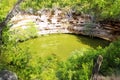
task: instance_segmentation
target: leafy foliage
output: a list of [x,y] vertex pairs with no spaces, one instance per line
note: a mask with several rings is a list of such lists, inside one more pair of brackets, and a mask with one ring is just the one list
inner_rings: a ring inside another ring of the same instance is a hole
[[[105,48],[105,53],[103,54],[104,58],[104,60],[103,64],[104,64],[102,68],[103,71],[102,71],[104,75],[108,74],[112,75],[110,74],[115,73],[117,74],[120,73],[119,71],[120,63],[120,57],[119,53],[120,49],[120,41],[117,41],[111,44],[110,45],[110,46]],[[105,71],[104,72],[104,70],[105,70]]]
[[[107,47],[103,49],[101,48],[99,48],[95,50],[88,50],[84,52],[82,50],[73,52],[73,55],[70,56],[68,60],[64,61],[60,61],[57,57],[56,55],[51,55],[50,57],[46,58],[39,58],[41,57],[36,58],[36,62],[34,62],[32,61],[32,57],[28,48],[23,49],[18,46],[17,45],[16,41],[13,40],[9,41],[10,37],[11,37],[9,31],[8,33],[6,28],[3,35],[4,44],[1,46],[0,47],[1,52],[0,55],[0,69],[8,69],[13,71],[16,72],[20,80],[33,80],[37,79],[44,80],[89,80],[91,73],[93,65],[93,61],[100,53],[104,58],[103,63],[101,67],[100,73],[104,75],[110,75],[114,73],[118,74],[120,70],[120,54],[119,56],[120,48],[120,40],[117,41],[112,43]],[[112,1],[104,0],[74,0],[74,3],[73,0],[25,0],[23,4],[21,5],[22,9],[28,9],[32,7],[33,9],[38,10],[41,8],[45,8],[46,7],[51,8],[56,7],[69,8],[74,9],[79,12],[86,13],[90,14],[95,16],[95,19],[99,19],[98,21],[101,19],[115,19],[119,20],[120,16],[119,17],[120,9],[120,0],[110,0]],[[5,0],[0,0],[0,21],[2,21],[5,17],[6,15],[13,6],[13,4],[17,1],[15,0],[9,0],[11,1]],[[35,37],[36,35],[36,30],[33,28],[28,28],[28,31],[23,31],[21,34],[22,29],[18,28],[19,31],[15,31],[15,33],[17,36],[12,35],[12,39],[14,37],[15,39],[18,38],[18,40],[22,40],[23,41],[31,37]],[[25,35],[25,37],[21,36],[24,35]],[[14,32],[10,32],[13,33],[14,35]],[[34,54],[36,53],[31,53]]]
[[3,21],[3,20],[6,16],[7,14],[12,8],[17,0],[0,0],[0,22]]
[[[31,53],[28,47],[27,46],[23,48],[19,47],[17,42],[13,40],[9,40],[10,38],[10,34],[6,31],[9,30],[5,28],[4,31],[3,37],[4,43],[0,48],[1,48],[0,61],[0,69],[6,69],[16,72],[20,80],[32,80],[36,79],[47,80],[89,80],[92,72],[93,63],[94,59],[96,59],[99,54],[103,56],[103,63],[100,70],[100,73],[104,75],[112,75],[113,73],[118,74],[119,74],[120,68],[119,70],[120,64],[120,58],[119,54],[120,50],[120,40],[117,41],[112,43],[107,47],[103,49],[104,48],[99,47],[96,49],[89,49],[85,51],[83,50],[79,50],[74,51],[66,61],[62,61],[54,54],[46,58],[36,57],[34,61],[33,58],[35,56],[31,56],[31,54],[37,54],[35,53]],[[30,32],[31,35],[31,32],[35,33],[34,30],[29,29],[31,30],[26,34],[29,35],[28,33]],[[30,24],[28,25],[32,25],[34,24]],[[17,35],[16,35],[17,37],[19,36]]]
[[[38,32],[37,28],[34,23],[30,22],[27,24],[26,25],[25,28],[21,27],[21,26],[19,26],[15,28],[11,28],[9,29],[9,25],[7,26],[7,28],[4,28],[4,30],[3,30],[3,35],[4,37],[3,37],[3,40],[5,42],[6,41],[6,42],[8,41],[9,42],[9,41],[15,41],[15,42],[18,42],[18,41],[24,41],[30,39],[30,38],[35,38],[35,37],[38,37],[38,33],[37,32]],[[6,41],[6,40],[8,40]],[[6,39],[7,38],[7,39]]]
[[[74,10],[78,13],[84,13],[89,14],[95,17],[93,18],[98,21],[101,20],[107,19],[114,20],[112,19],[116,20],[119,20],[120,18],[119,14],[120,12],[120,4],[119,6],[120,0],[111,0],[113,1],[105,0],[73,0],[75,1],[71,0],[56,0],[58,1],[54,0],[25,0],[21,5],[21,9],[24,10],[28,10],[32,8],[35,11],[39,10],[43,8],[54,8],[58,7],[68,9]],[[15,5],[16,0],[9,0],[11,1],[5,0],[1,0],[0,3],[0,21],[1,21],[5,18],[6,14],[10,11],[13,6],[14,3]]]
[[117,41],[112,43],[107,47],[103,49],[99,47],[95,50],[91,49],[86,51],[79,50],[74,51],[66,61],[62,61],[54,54],[51,55],[51,56],[44,58],[36,57],[36,60],[33,60],[36,62],[33,62],[31,54],[28,48],[26,46],[26,49],[19,48],[18,46],[9,45],[2,47],[2,52],[3,52],[0,56],[0,65],[1,65],[0,69],[8,69],[13,71],[16,72],[20,80],[32,80],[36,79],[47,80],[89,80],[92,72],[93,63],[94,59],[96,59],[98,55],[102,55],[104,59],[103,58],[103,63],[100,70],[100,73],[104,75],[111,75],[114,73],[118,74],[120,65],[120,61],[119,51],[120,41]]
[[119,6],[120,0],[111,0],[113,1],[105,0],[73,0],[75,1],[71,0],[56,0],[58,1],[54,0],[33,0],[35,1],[31,0],[27,0],[21,5],[22,9],[24,9],[28,10],[29,8],[33,8],[34,10],[38,10],[42,8],[54,8],[58,7],[68,9],[72,9],[79,13],[84,13],[89,14],[93,16],[94,16],[95,20],[100,21],[98,20],[110,19],[119,20],[120,16],[119,15],[120,11],[119,7],[120,9],[120,4]]

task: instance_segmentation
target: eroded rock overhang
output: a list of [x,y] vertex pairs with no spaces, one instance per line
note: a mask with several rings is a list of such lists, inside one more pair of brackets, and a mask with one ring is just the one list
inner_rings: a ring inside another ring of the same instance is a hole
[[[59,33],[72,33],[86,35],[94,37],[98,37],[106,40],[112,41],[119,37],[119,35],[117,35],[113,34],[113,30],[110,29],[102,26],[100,23],[95,23],[93,16],[92,16],[88,14],[77,14],[74,12],[70,11],[66,11],[62,9],[58,8],[54,9],[45,9],[38,11],[33,15],[34,14],[30,14],[22,12],[21,12],[12,18],[9,23],[12,24],[10,28],[10,30],[13,30],[19,27],[23,29],[23,30],[33,26],[36,27],[37,31],[39,32],[36,32],[40,35],[48,34]],[[28,25],[28,23],[32,23],[34,25]]]

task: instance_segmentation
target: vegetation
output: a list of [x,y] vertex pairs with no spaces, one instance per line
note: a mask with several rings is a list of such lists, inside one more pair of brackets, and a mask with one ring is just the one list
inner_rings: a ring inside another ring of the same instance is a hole
[[9,11],[11,10],[14,5],[16,1],[17,0],[0,0],[0,15],[1,13],[0,18],[0,22],[4,20]]
[[23,27],[19,26],[15,28],[11,28],[11,29],[7,31],[3,31],[3,35],[4,33],[4,32],[9,34],[9,40],[16,40],[16,42],[21,41],[22,42],[28,40],[28,39],[38,37],[38,32],[37,34],[38,31],[34,23],[32,22],[28,22],[30,23],[24,24],[28,27]]
[[69,56],[67,60],[60,60],[60,59],[56,54],[52,54],[47,57],[34,57],[32,54],[36,55],[36,53],[31,53],[30,49],[27,46],[23,48],[23,47],[21,48],[14,43],[15,44],[8,43],[1,48],[2,49],[2,53],[0,56],[0,69],[7,69],[13,71],[18,74],[19,80],[32,80],[36,79],[47,80],[89,80],[90,78],[93,65],[93,61],[100,53],[104,58],[103,63],[100,72],[103,75],[112,75],[113,73],[118,74],[120,70],[119,71],[120,63],[120,58],[119,53],[120,41],[117,41],[112,43],[109,46],[103,49],[104,48],[99,47],[96,49],[87,49],[86,51],[82,50],[76,50],[70,55]]
[[120,9],[120,4],[119,6],[120,0],[111,0],[113,1],[105,0],[73,0],[75,1],[71,0],[56,0],[58,1],[54,0],[33,0],[35,1],[31,0],[27,0],[22,4],[22,8],[24,9],[28,9],[33,8],[33,10],[38,10],[42,8],[53,8],[58,7],[62,8],[60,7],[67,9],[72,9],[79,13],[81,12],[82,13],[86,13],[91,15],[95,17],[96,21],[98,18],[98,22],[100,20],[110,19],[110,20],[114,19],[115,20],[119,20],[120,16],[119,17]]
[[[119,6],[120,0],[110,0],[112,1],[106,0],[73,0],[75,1],[71,0],[56,0],[58,1],[54,0],[25,0],[21,5],[21,9],[26,10],[28,10],[32,8],[34,11],[39,10],[42,8],[54,8],[58,7],[67,9],[71,9],[72,11],[72,9],[79,13],[81,12],[82,13],[86,13],[91,15],[94,16],[95,20],[104,20],[106,19],[111,20],[115,19],[113,20],[119,20],[120,16],[119,17],[120,9],[120,4]],[[9,0],[11,1],[6,0],[2,1],[4,0],[0,0],[0,21],[4,19],[6,15],[10,10],[13,6],[17,0]]]
[[[28,28],[25,32],[21,34],[16,31],[13,30],[12,32],[5,28],[2,35],[4,43],[0,46],[0,70],[5,69],[7,69],[13,71],[18,75],[19,79],[20,80],[69,80],[89,80],[92,72],[93,62],[93,61],[99,54],[103,56],[103,62],[100,71],[101,74],[106,76],[107,75],[117,74],[118,76],[120,73],[120,54],[119,56],[120,48],[120,40],[113,42],[108,46],[104,48],[99,47],[95,49],[80,50],[77,50],[73,51],[71,55],[69,55],[67,59],[63,61],[59,59],[59,57],[55,54],[51,54],[50,56],[46,57],[35,57],[33,61],[33,55],[36,55],[36,53],[30,51],[29,47],[20,47],[18,41],[24,41],[32,37],[32,38],[37,36],[36,33],[36,28],[35,30],[33,26],[32,28]],[[120,1],[120,0],[110,0],[112,1],[104,0],[74,0],[74,3],[73,0],[25,0],[21,6],[21,9],[26,10],[30,9],[31,8],[36,11],[42,8],[50,8],[61,7],[67,9],[75,9],[78,13],[80,12],[84,14],[85,13],[92,15],[96,18],[93,18],[98,21],[103,20],[109,19],[112,20],[119,20],[120,18],[120,14],[119,16],[120,10],[120,5],[119,7]],[[0,0],[0,23],[4,19],[6,15],[13,6],[13,4],[17,1],[15,0]],[[22,29],[19,28],[18,31],[20,32]],[[28,24],[32,26],[34,25],[32,24]],[[15,33],[16,35],[13,34]]]

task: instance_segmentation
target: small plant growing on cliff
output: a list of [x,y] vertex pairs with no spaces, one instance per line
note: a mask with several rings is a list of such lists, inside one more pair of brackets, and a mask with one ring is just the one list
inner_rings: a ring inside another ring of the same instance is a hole
[[89,22],[87,24],[86,22],[84,29],[85,27],[85,31],[84,31],[86,35],[90,35],[91,37],[95,34],[93,34],[94,31],[93,30],[96,26],[93,24],[95,23]]
[[25,25],[27,26],[21,26],[23,27],[19,26],[18,26],[15,28],[11,28],[9,31],[10,34],[9,37],[10,40],[15,40],[16,42],[19,41],[24,41],[30,38],[34,38],[38,36],[38,32],[37,34],[38,31],[36,27],[34,26],[36,25],[30,22],[27,24]]

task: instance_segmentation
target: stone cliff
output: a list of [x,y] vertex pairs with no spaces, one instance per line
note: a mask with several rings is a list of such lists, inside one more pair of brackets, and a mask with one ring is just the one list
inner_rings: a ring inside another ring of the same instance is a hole
[[13,30],[17,28],[18,27],[22,27],[20,28],[24,29],[28,28],[28,23],[33,23],[36,28],[37,28],[39,36],[40,35],[48,34],[59,33],[72,33],[86,35],[94,37],[97,37],[102,38],[106,40],[112,41],[118,38],[119,37],[120,25],[116,25],[112,26],[110,24],[106,24],[103,22],[95,23],[92,16],[88,14],[76,14],[75,12],[69,11],[65,11],[64,9],[56,8],[54,9],[44,9],[36,12],[34,15],[29,13],[30,14],[22,12],[21,12],[15,16],[10,20],[10,24],[11,24],[10,30]]

